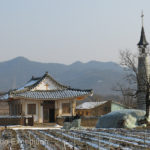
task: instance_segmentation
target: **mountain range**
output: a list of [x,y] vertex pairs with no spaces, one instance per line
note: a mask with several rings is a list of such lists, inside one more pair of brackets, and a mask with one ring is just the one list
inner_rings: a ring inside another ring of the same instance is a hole
[[61,83],[70,86],[74,88],[87,89],[93,89],[95,93],[103,95],[113,94],[115,92],[111,89],[116,85],[117,82],[121,82],[123,77],[123,68],[119,65],[116,63],[112,62],[108,62],[90,61],[86,63],[81,63],[83,62],[78,61],[69,65],[62,64],[56,63],[43,63],[32,61],[29,60],[23,57],[18,57],[11,60],[3,62],[0,62],[0,91],[8,91],[8,90],[17,88],[23,85],[28,81],[30,80],[32,76],[39,77],[37,76],[42,76],[46,71],[55,79]]

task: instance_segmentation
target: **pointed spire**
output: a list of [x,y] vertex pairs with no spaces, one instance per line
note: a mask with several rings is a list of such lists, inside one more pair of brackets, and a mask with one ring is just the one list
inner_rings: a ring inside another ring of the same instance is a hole
[[149,44],[146,39],[145,33],[143,25],[143,19],[144,15],[142,11],[141,18],[142,24],[141,35],[139,43],[137,45],[140,47],[138,48],[144,47],[145,49],[148,44],[149,46]]
[[142,25],[141,35],[139,43],[137,45],[140,47],[145,47],[150,44],[147,42],[144,30],[144,27]]
[[142,27],[144,23],[144,17],[143,10],[141,14],[141,17]]

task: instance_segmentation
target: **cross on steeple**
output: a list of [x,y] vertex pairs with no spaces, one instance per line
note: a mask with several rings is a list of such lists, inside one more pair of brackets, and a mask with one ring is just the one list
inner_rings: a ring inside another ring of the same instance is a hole
[[144,21],[144,15],[142,10],[141,17],[142,25],[143,27]]

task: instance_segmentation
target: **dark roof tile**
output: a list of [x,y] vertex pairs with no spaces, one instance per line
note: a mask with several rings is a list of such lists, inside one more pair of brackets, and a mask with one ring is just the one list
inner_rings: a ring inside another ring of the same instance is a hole
[[14,98],[27,98],[32,99],[53,100],[63,99],[70,98],[74,98],[79,96],[83,96],[90,95],[92,94],[92,90],[79,90],[81,91],[73,89],[72,90],[70,89],[64,89],[66,90],[61,90],[45,91],[28,91],[20,93],[13,93],[12,96]]

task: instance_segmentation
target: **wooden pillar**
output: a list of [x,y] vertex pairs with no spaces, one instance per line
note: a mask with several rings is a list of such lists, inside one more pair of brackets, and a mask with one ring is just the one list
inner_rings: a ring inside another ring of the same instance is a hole
[[13,115],[17,114],[16,113],[15,107],[15,103],[14,101],[13,108]]
[[23,116],[27,114],[25,113],[26,111],[25,112],[26,108],[26,105],[24,101],[20,102],[22,103],[22,114]]
[[59,116],[59,102],[57,101],[55,101],[55,121],[57,121],[57,116]]
[[38,105],[38,121],[39,123],[43,123],[43,107],[42,102],[39,102]]
[[18,100],[16,103],[16,115],[18,115]]
[[9,104],[9,115],[11,115],[11,102],[7,103]]
[[72,115],[75,116],[76,114],[76,100],[73,100],[72,103]]

